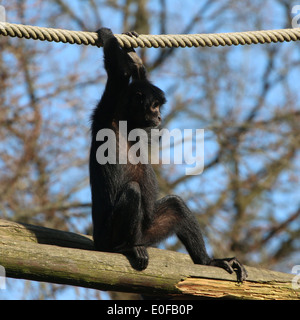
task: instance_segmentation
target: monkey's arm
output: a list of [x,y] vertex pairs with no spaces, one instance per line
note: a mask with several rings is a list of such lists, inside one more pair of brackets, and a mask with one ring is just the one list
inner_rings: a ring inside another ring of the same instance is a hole
[[[112,78],[120,77],[126,79],[127,82],[131,76],[135,79],[142,80],[146,78],[146,70],[144,66],[142,61],[133,48],[120,48],[118,41],[110,29],[106,28],[102,28],[97,31],[98,35],[98,39],[99,43],[103,45],[104,49],[104,55],[105,67],[109,78],[114,77]],[[131,37],[139,37],[138,33],[133,31],[124,33]]]
[[[140,57],[136,54],[135,50],[131,47],[132,48],[124,48],[124,49],[127,53],[129,60],[131,72],[133,79],[142,80],[146,79],[147,75],[146,73],[146,69]],[[134,31],[133,31],[122,33],[132,37],[139,37],[138,33]]]
[[123,81],[127,86],[131,75],[128,59],[126,52],[120,48],[118,41],[110,29],[106,28],[102,28],[97,31],[98,35],[98,41],[103,44],[104,50],[104,63],[108,76],[108,81],[115,81],[117,85],[121,85]]
[[125,51],[120,46],[116,38],[110,29],[106,28],[102,28],[97,31],[98,35],[98,42],[103,45],[104,55],[104,65],[108,76],[106,86],[100,102],[96,111],[100,109],[102,110],[101,120],[99,116],[97,121],[106,121],[111,122],[115,116],[118,107],[123,104],[129,84],[131,73],[129,62],[129,57]]

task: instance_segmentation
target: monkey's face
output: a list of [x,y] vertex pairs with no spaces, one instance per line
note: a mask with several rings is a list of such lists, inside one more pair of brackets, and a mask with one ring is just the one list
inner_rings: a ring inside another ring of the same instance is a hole
[[160,107],[161,107],[158,101],[155,101],[150,105],[151,106],[146,108],[145,119],[145,121],[147,125],[147,127],[156,127],[160,125],[161,123],[161,116]]
[[135,128],[155,128],[161,124],[161,115],[160,108],[161,106],[158,100],[155,100],[154,97],[146,95],[137,91],[135,98],[131,102],[129,107],[130,111],[128,121]]
[[161,108],[166,100],[163,91],[146,80],[142,81],[136,81],[132,83],[129,87],[127,99],[128,99],[129,104],[126,109],[128,113],[127,114],[127,119],[131,126],[135,128],[143,128],[156,127],[160,125],[162,120],[161,115]]

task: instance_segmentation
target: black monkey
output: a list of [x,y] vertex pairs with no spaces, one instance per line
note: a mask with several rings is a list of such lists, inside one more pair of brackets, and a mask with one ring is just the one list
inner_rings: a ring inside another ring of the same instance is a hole
[[[110,29],[102,28],[98,32],[99,41],[104,47],[104,62],[108,77],[105,90],[99,103],[92,114],[91,121],[92,140],[90,154],[90,180],[92,195],[93,236],[96,249],[100,251],[123,253],[130,257],[135,268],[142,270],[147,267],[149,258],[146,248],[161,241],[171,235],[175,233],[187,249],[194,263],[221,267],[231,273],[235,270],[239,281],[246,279],[247,273],[242,264],[235,258],[213,259],[208,256],[198,221],[180,197],[171,195],[158,200],[158,186],[155,174],[150,164],[112,164],[108,163],[101,165],[97,162],[96,157],[97,150],[104,142],[96,141],[97,132],[105,128],[113,130],[118,138],[119,128],[119,121],[127,121],[128,131],[137,128],[149,129],[160,125],[161,121],[160,108],[166,101],[163,91],[149,82],[146,75],[146,71],[140,59],[132,49],[122,49]],[[117,153],[119,149],[119,142],[117,138]],[[127,33],[131,36],[138,36],[134,33]],[[131,142],[127,142],[129,148]]]

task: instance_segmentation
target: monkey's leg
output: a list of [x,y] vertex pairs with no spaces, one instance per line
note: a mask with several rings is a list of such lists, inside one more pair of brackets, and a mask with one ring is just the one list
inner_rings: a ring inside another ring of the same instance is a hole
[[149,258],[148,253],[145,247],[141,242],[142,235],[141,224],[143,216],[143,213],[141,209],[141,193],[139,185],[137,182],[131,182],[126,184],[115,204],[113,211],[112,224],[111,226],[112,230],[111,244],[113,252],[121,252],[133,258],[134,262],[133,264],[137,269],[142,270],[147,267]]
[[175,233],[184,245],[189,253],[194,263],[203,264],[207,264],[211,261],[206,251],[204,242],[199,224],[194,215],[188,208],[184,202],[180,197],[171,195],[172,196],[167,196],[161,199],[156,202],[154,218],[150,227],[146,232],[144,242],[148,245],[158,242]]
[[175,233],[184,245],[191,257],[194,263],[198,264],[215,266],[220,267],[231,273],[235,270],[237,274],[238,281],[242,281],[246,279],[247,273],[244,267],[236,258],[212,259],[207,254],[200,226],[194,214],[189,209],[181,198],[177,196],[168,196],[157,201],[155,215],[151,227],[146,231],[145,238],[146,245],[160,241],[173,233]]

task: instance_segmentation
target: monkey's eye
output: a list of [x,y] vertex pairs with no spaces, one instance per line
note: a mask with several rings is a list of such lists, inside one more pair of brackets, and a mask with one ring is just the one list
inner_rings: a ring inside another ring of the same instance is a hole
[[153,109],[159,109],[160,108],[160,104],[158,100],[155,100],[152,105],[151,108],[151,109],[155,110]]

